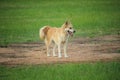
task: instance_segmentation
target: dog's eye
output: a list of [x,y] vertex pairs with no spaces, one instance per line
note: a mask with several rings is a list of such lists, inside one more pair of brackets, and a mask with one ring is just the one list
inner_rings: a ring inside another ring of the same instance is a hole
[[71,29],[72,29],[72,27],[68,28]]

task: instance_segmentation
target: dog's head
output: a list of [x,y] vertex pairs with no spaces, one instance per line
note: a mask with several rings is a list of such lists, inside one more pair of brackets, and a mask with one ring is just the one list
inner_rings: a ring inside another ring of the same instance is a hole
[[73,28],[73,24],[72,26],[71,22],[67,21],[62,25],[65,31],[68,35],[73,36],[73,34],[76,32]]

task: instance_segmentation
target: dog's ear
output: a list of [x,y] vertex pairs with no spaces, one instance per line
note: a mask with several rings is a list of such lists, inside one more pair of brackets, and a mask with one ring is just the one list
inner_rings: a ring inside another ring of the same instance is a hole
[[65,25],[67,25],[71,24],[70,20],[67,20],[65,23]]
[[71,23],[69,21],[65,21],[65,23],[61,26],[65,28]]
[[69,23],[69,21],[67,21],[66,20],[65,25],[68,25]]
[[69,20],[68,19],[65,23],[65,25],[67,25],[71,24]]

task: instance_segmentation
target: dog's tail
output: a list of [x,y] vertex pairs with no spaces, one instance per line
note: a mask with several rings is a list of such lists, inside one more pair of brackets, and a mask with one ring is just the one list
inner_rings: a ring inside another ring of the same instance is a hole
[[42,27],[39,31],[39,35],[41,39],[45,39],[46,36],[48,31],[50,28],[49,26],[46,26]]

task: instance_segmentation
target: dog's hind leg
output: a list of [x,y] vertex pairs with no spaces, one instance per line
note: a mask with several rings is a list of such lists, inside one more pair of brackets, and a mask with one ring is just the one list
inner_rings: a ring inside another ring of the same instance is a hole
[[53,48],[53,56],[57,56],[55,53],[55,52],[57,45],[55,44]]
[[45,39],[45,43],[47,48],[47,56],[50,56],[50,49],[49,51],[50,44],[51,42],[49,40]]

